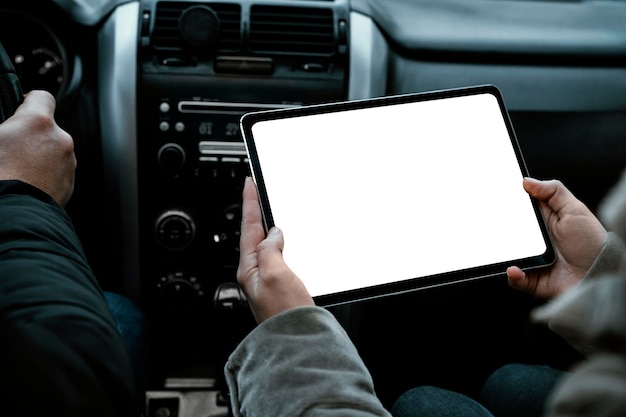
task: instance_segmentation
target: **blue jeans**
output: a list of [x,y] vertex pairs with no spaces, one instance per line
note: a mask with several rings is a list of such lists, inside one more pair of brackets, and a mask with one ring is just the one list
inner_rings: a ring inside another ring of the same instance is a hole
[[494,417],[491,413],[478,402],[462,394],[433,386],[420,386],[411,389],[404,393],[396,402],[391,410],[391,414],[395,417]]
[[564,372],[545,366],[518,364],[510,364],[496,370],[487,380],[483,386],[478,401],[462,394],[436,387],[424,386],[414,388],[406,392],[397,400],[392,409],[392,416],[397,417],[438,416],[449,417],[541,417],[548,397],[554,386],[564,374]]
[[136,385],[136,391],[142,396],[148,383],[149,373],[149,346],[148,327],[146,319],[141,311],[130,299],[115,293],[105,291],[104,295],[107,302],[116,322],[119,331],[128,349],[132,364]]
[[547,400],[554,387],[565,374],[565,372],[546,366],[522,364],[510,364],[496,370],[485,382],[478,400],[497,417],[539,417],[543,415]]

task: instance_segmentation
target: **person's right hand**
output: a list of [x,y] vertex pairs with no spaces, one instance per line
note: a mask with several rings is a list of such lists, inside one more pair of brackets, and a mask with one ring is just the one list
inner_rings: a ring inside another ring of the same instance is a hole
[[242,220],[240,242],[240,259],[237,274],[237,279],[247,298],[255,319],[259,323],[283,311],[296,307],[314,305],[314,302],[303,283],[285,263],[282,254],[284,243],[282,231],[275,227],[271,229],[266,238],[256,188],[251,178],[247,178],[244,187],[242,209]]
[[580,201],[558,180],[541,181],[525,177],[523,184],[526,191],[540,202],[540,206],[554,244],[556,253],[556,261],[552,266],[524,273],[520,268],[513,266],[507,269],[508,282],[512,287],[530,294],[539,298],[553,298],[579,283],[584,277],[598,255],[608,236],[607,232],[600,222],[586,206]]
[[68,202],[73,192],[74,186],[76,163],[73,139],[69,134],[58,126],[54,118],[56,102],[53,96],[45,91],[35,90],[26,94],[23,102],[17,109],[14,115],[0,125],[0,180],[20,180],[36,187],[47,193],[62,206]]

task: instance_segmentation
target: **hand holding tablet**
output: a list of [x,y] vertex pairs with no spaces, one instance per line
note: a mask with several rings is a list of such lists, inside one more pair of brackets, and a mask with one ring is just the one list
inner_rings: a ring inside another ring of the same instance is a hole
[[244,114],[241,120],[242,130],[266,226],[279,225],[285,237],[284,259],[319,305],[330,305],[502,274],[510,264],[526,269],[548,265],[554,261],[554,251],[537,205],[522,188],[522,178],[528,174],[500,93],[493,85]]

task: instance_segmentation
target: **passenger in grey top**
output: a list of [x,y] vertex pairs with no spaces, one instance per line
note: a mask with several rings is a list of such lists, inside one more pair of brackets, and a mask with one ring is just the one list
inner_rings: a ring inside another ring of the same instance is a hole
[[[244,188],[241,254],[238,276],[258,325],[236,348],[225,367],[225,375],[230,388],[233,414],[239,416],[390,416],[376,396],[373,380],[353,344],[334,317],[322,308],[316,307],[303,284],[282,260],[283,238],[281,231],[274,227],[265,237],[254,184],[248,179]],[[540,202],[558,253],[557,263],[543,270],[526,273],[515,267],[507,269],[510,286],[551,301],[533,314],[536,319],[544,322],[572,343],[590,354],[589,359],[565,378],[552,395],[546,412],[546,416],[624,416],[626,408],[626,268],[624,245],[617,234],[608,232],[595,216],[559,182],[524,179],[524,188]]]

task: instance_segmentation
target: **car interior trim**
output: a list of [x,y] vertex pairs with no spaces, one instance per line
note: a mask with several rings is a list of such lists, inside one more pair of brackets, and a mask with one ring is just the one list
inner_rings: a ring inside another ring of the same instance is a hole
[[348,98],[352,100],[383,96],[386,90],[388,54],[388,48],[383,36],[371,18],[358,12],[350,12],[350,60]]
[[87,1],[83,0],[53,0],[56,4],[76,21],[88,26],[98,24],[107,14],[111,12],[119,5],[130,2],[134,2],[137,0],[91,0]]
[[[539,54],[543,56],[555,55],[600,56],[622,58],[626,48],[626,32],[621,29],[626,18],[626,3],[614,1],[579,1],[575,2],[533,1],[451,0],[418,0],[419,6],[407,0],[387,0],[383,2],[372,0],[352,0],[351,8],[371,16],[389,36],[390,41],[406,53],[417,52],[423,53],[431,51],[448,52],[488,53],[493,57],[498,54],[516,55]],[[459,60],[456,55],[452,60]]]
[[124,247],[123,269],[125,289],[130,294],[135,295],[139,293],[138,235],[137,222],[138,205],[137,192],[137,159],[136,144],[137,140],[136,111],[136,69],[137,43],[126,41],[137,37],[138,29],[139,3],[135,2],[119,6],[106,22],[101,33],[100,44],[101,77],[100,82],[100,109],[103,149],[107,183],[108,201],[119,214],[118,219],[121,225],[121,243]]
[[[436,90],[488,83],[497,85],[501,90],[510,110],[557,111],[609,111],[614,108],[626,108],[626,97],[622,93],[626,88],[626,68],[590,67],[493,65],[462,63],[444,63],[433,61],[422,61],[410,60],[394,55],[392,69],[396,73],[392,75],[388,93],[399,94],[417,91]],[[398,79],[397,74],[410,73],[417,76]]]

